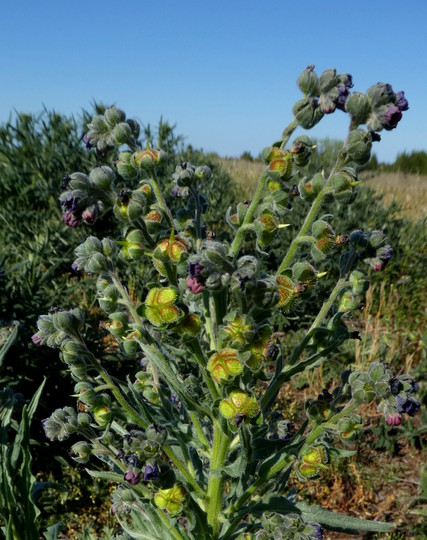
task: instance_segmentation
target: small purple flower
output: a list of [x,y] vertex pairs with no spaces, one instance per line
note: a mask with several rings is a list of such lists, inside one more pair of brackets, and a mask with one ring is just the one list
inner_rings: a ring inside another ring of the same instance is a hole
[[198,262],[193,262],[188,264],[188,271],[191,278],[200,278],[202,277],[201,273],[204,268],[204,266]]
[[383,117],[384,121],[384,129],[389,131],[397,127],[398,124],[402,117],[402,111],[397,105],[391,104],[387,107]]
[[396,93],[396,99],[397,97],[395,104],[401,111],[405,111],[409,109],[408,101],[407,100],[404,95],[404,91],[401,91]]
[[72,270],[76,273],[79,273],[80,269],[80,266],[77,261],[74,261],[71,266]]
[[80,198],[69,195],[62,203],[63,208],[70,211],[76,214],[79,210],[79,202]]
[[144,480],[147,481],[154,481],[159,479],[160,475],[160,471],[157,465],[151,466],[153,465],[147,464],[146,465],[144,469]]
[[133,455],[125,456],[123,457],[123,461],[126,463],[124,464],[131,465],[132,467],[136,467],[138,463],[138,456],[135,454],[131,454]]
[[128,483],[130,485],[136,485],[141,482],[139,481],[141,480],[140,473],[135,471],[133,468],[125,473],[124,478]]
[[397,411],[400,413],[405,413],[412,417],[417,413],[420,408],[420,402],[414,399],[406,397],[401,396],[397,396],[397,403],[398,401]]
[[91,142],[92,140],[86,133],[83,138],[83,142],[85,143],[86,149],[90,150],[92,148],[92,144]]
[[174,188],[173,186],[171,193],[173,197],[179,197],[180,195],[180,191],[179,187],[175,186]]
[[70,210],[63,214],[63,220],[64,222],[68,227],[75,228],[79,225],[79,219],[73,214],[71,210]]
[[347,79],[340,85],[337,88],[339,94],[337,99],[336,100],[336,107],[341,110],[345,112],[345,104],[346,100],[349,95],[349,90],[352,86],[353,88],[352,76],[349,74],[347,74]]
[[204,285],[199,283],[196,278],[188,277],[186,281],[187,286],[193,294],[197,294],[201,293],[204,289]]
[[322,526],[320,524],[316,523],[315,523],[311,525],[314,529],[314,530],[311,537],[316,540],[323,540],[323,534],[324,530]]
[[410,383],[411,387],[409,390],[410,393],[414,393],[417,392],[419,387],[417,382],[413,379],[412,380]]
[[32,342],[38,347],[40,347],[43,343],[43,338],[36,333],[31,337]]
[[82,214],[82,220],[86,223],[90,225],[92,225],[96,220],[97,215],[97,211],[96,207],[93,205],[88,208],[85,209]]
[[397,411],[396,413],[392,415],[388,414],[386,416],[386,423],[390,426],[399,426],[402,422],[402,416]]
[[393,395],[398,395],[403,388],[403,386],[401,382],[398,378],[394,377],[390,380],[390,390]]

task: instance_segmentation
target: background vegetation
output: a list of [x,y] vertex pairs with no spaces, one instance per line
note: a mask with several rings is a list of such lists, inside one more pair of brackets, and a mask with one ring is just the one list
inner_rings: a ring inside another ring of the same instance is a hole
[[[34,479],[60,483],[60,493],[47,484],[36,501],[42,512],[40,517],[41,529],[60,520],[65,523],[64,536],[77,537],[78,523],[86,523],[105,538],[109,534],[102,528],[110,523],[108,490],[103,485],[90,479],[68,456],[60,443],[48,444],[39,421],[64,402],[64,394],[74,391],[55,350],[36,348],[31,341],[37,317],[54,306],[64,308],[79,306],[88,314],[87,330],[104,361],[123,373],[127,368],[105,350],[104,333],[98,328],[93,285],[89,279],[81,280],[71,269],[74,249],[89,233],[102,237],[114,232],[115,222],[107,215],[92,228],[69,229],[63,223],[58,200],[64,174],[89,169],[100,159],[85,149],[82,139],[88,115],[84,110],[78,119],[45,111],[37,116],[20,114],[0,128],[0,348],[0,391],[7,397],[23,395],[13,400],[12,416],[2,432],[2,444],[10,444],[18,432],[24,402],[29,401],[43,380],[47,378],[32,425],[31,455]],[[389,361],[398,372],[411,372],[421,383],[420,397],[426,406],[425,375],[427,366],[425,332],[425,294],[427,174],[427,155],[424,151],[400,154],[393,165],[382,165],[372,158],[356,201],[350,206],[336,206],[332,223],[337,233],[345,234],[363,224],[367,229],[383,228],[395,253],[385,272],[373,275],[365,307],[351,323],[361,335],[310,380],[301,380],[283,392],[283,406],[289,419],[298,424],[302,419],[296,413],[302,403],[329,387],[344,368],[366,365],[375,360]],[[355,444],[356,456],[341,466],[326,473],[319,484],[309,483],[305,496],[326,506],[360,516],[398,522],[399,529],[392,538],[423,538],[427,508],[427,475],[424,468],[427,418],[420,416],[397,428],[389,429],[373,409],[367,411],[366,434]],[[168,176],[181,161],[210,165],[214,175],[206,194],[211,206],[207,215],[209,226],[217,235],[226,237],[228,233],[223,217],[230,206],[250,198],[264,164],[246,152],[238,159],[207,154],[185,145],[173,126],[161,120],[157,127],[146,126],[141,138],[149,138],[169,153]],[[292,234],[300,226],[304,213],[304,201],[296,199],[289,221],[293,226],[281,230],[272,251],[279,259]],[[340,147],[339,140],[317,141],[317,151],[310,166],[314,170],[331,168]],[[297,342],[295,313],[292,317],[277,319],[277,330],[283,338],[283,346],[290,349]],[[152,267],[131,268],[138,277],[130,283],[131,293],[137,296],[143,282],[151,277]],[[327,272],[320,284],[320,292],[333,278],[334,267],[326,261],[319,270]],[[87,531],[79,533],[81,538],[91,538]],[[274,261],[266,259],[264,263],[267,269]]]

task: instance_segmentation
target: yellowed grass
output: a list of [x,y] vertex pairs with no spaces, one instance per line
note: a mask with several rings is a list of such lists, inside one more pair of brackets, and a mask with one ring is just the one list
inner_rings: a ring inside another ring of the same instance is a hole
[[366,177],[366,184],[375,190],[383,194],[385,203],[389,203],[395,200],[402,206],[402,216],[412,219],[422,218],[427,216],[427,176],[423,175],[408,174],[400,172],[394,173],[379,173],[372,176]]
[[[385,204],[390,203],[395,199],[402,207],[402,217],[407,217],[411,219],[417,219],[427,216],[427,176],[423,175],[408,174],[399,172],[397,173],[362,173],[361,177],[369,187],[383,194]],[[262,161],[255,161],[243,160],[235,158],[228,158],[216,157],[221,167],[233,177],[236,182],[239,191],[238,196],[243,199],[250,199],[257,184],[259,177],[265,166]]]

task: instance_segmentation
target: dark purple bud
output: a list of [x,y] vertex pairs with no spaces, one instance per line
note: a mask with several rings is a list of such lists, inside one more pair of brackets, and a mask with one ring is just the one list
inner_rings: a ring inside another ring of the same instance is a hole
[[137,485],[139,482],[140,484],[140,475],[139,471],[137,474],[132,468],[131,470],[127,471],[124,476],[124,480],[125,480],[131,485]]
[[92,140],[86,133],[83,138],[83,142],[85,143],[86,149],[90,150],[92,148],[92,144],[91,143]]
[[372,142],[377,142],[381,141],[381,136],[377,133],[374,131],[370,131],[371,137]]
[[397,411],[396,413],[392,415],[388,414],[386,416],[386,423],[390,426],[399,426],[402,422],[402,417]]
[[135,454],[131,454],[133,455],[125,456],[123,457],[123,461],[126,463],[124,464],[131,465],[132,467],[136,467],[138,463],[138,456]]
[[312,532],[311,538],[315,539],[316,540],[323,540],[323,534],[324,530],[322,526],[319,524],[315,523],[311,525],[314,529],[313,534]]
[[348,74],[346,74],[347,76],[347,78],[343,83],[345,87],[345,88],[349,89],[353,87],[354,86],[352,78],[352,75]]
[[412,417],[417,413],[420,408],[420,402],[417,401],[411,398],[407,398],[402,396],[397,396],[397,400],[398,404],[397,409],[399,413],[405,413]]
[[405,111],[409,109],[408,101],[407,100],[404,95],[404,91],[401,91],[396,93],[396,100],[395,104],[401,111]]
[[96,207],[93,205],[88,208],[85,209],[82,214],[82,220],[86,222],[87,224],[91,225],[96,221],[97,213],[98,213]]
[[62,203],[64,210],[68,210],[77,213],[79,209],[79,198],[71,195],[69,195]]
[[410,384],[411,384],[411,388],[409,390],[410,393],[414,393],[418,391],[419,387],[416,381],[414,380],[412,380]]
[[398,124],[402,117],[402,111],[397,105],[391,104],[387,107],[386,113],[385,111],[384,116],[384,129],[389,130],[396,128]]
[[37,347],[41,346],[43,342],[43,338],[36,333],[31,337],[32,341]]
[[345,103],[349,95],[349,91],[347,87],[343,85],[341,85],[337,87],[337,89],[339,93],[338,97],[336,100],[336,108],[337,108],[345,112]]
[[148,464],[145,466],[144,473],[144,480],[147,481],[154,481],[159,479],[160,475],[160,471],[157,465],[151,466],[153,465]]
[[190,277],[188,277],[186,281],[187,286],[193,294],[197,294],[201,293],[204,289],[204,285],[198,283],[197,279]]
[[393,395],[398,395],[401,390],[403,389],[403,385],[399,379],[395,377],[393,377],[390,381],[390,390]]
[[190,275],[191,278],[199,278],[201,277],[201,273],[204,268],[203,265],[198,262],[193,262],[188,264],[188,271]]

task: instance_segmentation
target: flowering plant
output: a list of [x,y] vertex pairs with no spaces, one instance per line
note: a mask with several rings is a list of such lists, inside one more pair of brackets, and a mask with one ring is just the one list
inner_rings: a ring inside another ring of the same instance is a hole
[[[399,425],[403,414],[414,415],[419,408],[415,381],[408,375],[393,376],[388,365],[375,361],[366,372],[345,371],[338,386],[307,403],[307,420],[296,429],[281,413],[276,401],[282,388],[296,376],[318,366],[356,334],[350,330],[352,313],[359,307],[368,285],[366,269],[383,270],[393,253],[382,231],[334,231],[330,214],[319,216],[321,210],[335,201],[350,205],[355,196],[359,169],[370,160],[372,143],[380,139],[378,132],[395,128],[408,104],[402,92],[395,93],[389,84],[376,83],[366,93],[352,92],[352,77],[329,68],[318,77],[311,65],[297,78],[303,97],[293,107],[294,120],[284,129],[281,138],[262,152],[265,167],[251,202],[240,203],[225,216],[232,234],[221,240],[202,222],[208,203],[202,190],[212,179],[209,167],[183,162],[174,170],[172,194],[165,194],[164,166],[167,156],[163,150],[139,145],[139,125],[114,106],[93,118],[84,141],[89,149],[94,149],[103,163],[86,174],[78,172],[66,177],[61,198],[66,225],[91,224],[110,209],[123,224],[122,239],[88,237],[77,249],[73,270],[97,276],[98,304],[105,314],[106,326],[126,367],[126,378],[114,378],[84,342],[84,315],[80,309],[54,311],[40,317],[34,343],[58,348],[76,384],[77,407],[59,409],[43,422],[46,435],[52,440],[64,440],[75,434],[81,438],[71,448],[76,462],[86,463],[95,456],[109,466],[110,471],[88,470],[89,474],[115,482],[111,508],[125,537],[151,539],[261,539],[265,538],[322,539],[323,527],[354,534],[361,530],[387,531],[392,525],[336,514],[300,501],[286,485],[291,475],[300,482],[316,478],[331,462],[353,455],[344,443],[354,438],[364,423],[357,412],[361,404],[376,400],[389,425]],[[336,259],[341,275],[299,345],[287,357],[271,322],[276,313],[304,312],[323,274],[320,267],[326,258]],[[308,135],[300,135],[286,148],[297,126],[308,130],[337,108],[349,114],[350,130],[330,176],[306,174],[314,146]],[[275,273],[264,273],[261,262],[273,240],[292,219],[292,203],[296,196],[307,201],[307,215],[300,231],[296,233]],[[153,262],[153,277],[141,298],[132,297],[120,276],[120,264],[138,264],[148,257]]]

